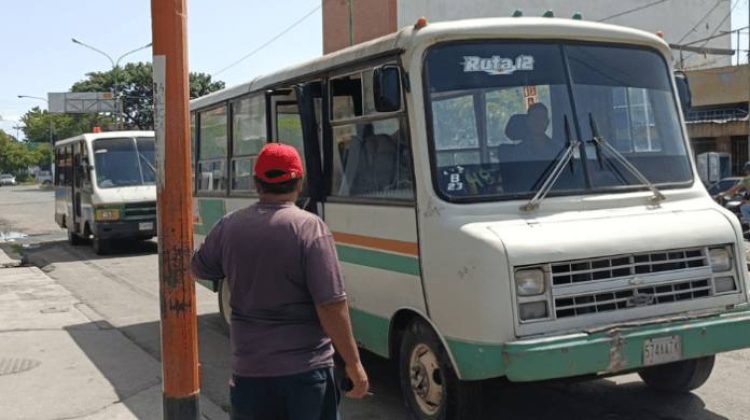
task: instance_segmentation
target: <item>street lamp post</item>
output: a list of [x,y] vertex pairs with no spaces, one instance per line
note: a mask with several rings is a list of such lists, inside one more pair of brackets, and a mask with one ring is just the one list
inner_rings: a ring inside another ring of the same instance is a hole
[[152,47],[152,42],[145,45],[126,52],[115,60],[107,53],[95,47],[71,37],[72,42],[94,51],[106,57],[112,66],[113,80],[113,94],[115,101],[115,123],[118,129],[122,128],[120,120],[119,98],[118,85],[118,70],[120,61],[125,57],[141,50]]
[[48,99],[42,97],[27,95],[17,95],[18,98],[23,98],[34,99],[43,101],[47,104],[47,108],[49,123],[49,139],[50,147],[54,149],[54,136],[53,138],[54,130],[54,121],[50,113],[49,108],[49,104]]

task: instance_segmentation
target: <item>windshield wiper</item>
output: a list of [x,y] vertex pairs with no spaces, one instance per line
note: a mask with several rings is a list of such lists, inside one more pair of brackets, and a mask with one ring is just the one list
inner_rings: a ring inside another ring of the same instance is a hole
[[571,173],[573,170],[573,164],[572,159],[575,155],[575,151],[579,149],[581,142],[572,138],[571,132],[567,116],[565,116],[564,120],[567,146],[563,153],[557,157],[553,168],[544,179],[542,184],[532,199],[524,205],[519,208],[523,211],[532,211],[538,209],[540,204],[555,184],[565,169],[565,167],[569,162]]
[[653,194],[649,201],[655,204],[667,199],[652,182],[634,165],[614,147],[607,142],[600,134],[596,123],[592,113],[589,113],[589,123],[593,138],[590,140],[595,146],[597,153],[597,158],[601,166],[602,151],[608,153],[614,160],[618,162],[628,171],[644,185],[648,187]]

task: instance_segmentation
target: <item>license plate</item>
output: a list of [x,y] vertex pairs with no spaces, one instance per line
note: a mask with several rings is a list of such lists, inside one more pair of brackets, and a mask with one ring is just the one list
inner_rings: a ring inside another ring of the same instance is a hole
[[144,230],[153,230],[154,224],[153,222],[140,222],[139,225],[139,230],[143,231]]
[[682,359],[682,342],[680,336],[669,336],[667,337],[661,337],[645,340],[643,347],[643,362],[644,366],[654,365],[678,361]]

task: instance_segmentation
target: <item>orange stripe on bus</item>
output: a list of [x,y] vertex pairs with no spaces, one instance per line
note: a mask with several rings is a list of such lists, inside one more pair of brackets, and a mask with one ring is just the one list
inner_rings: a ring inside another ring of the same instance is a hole
[[419,256],[418,244],[411,242],[401,241],[351,234],[339,232],[333,232],[333,236],[336,241],[345,244],[360,246],[416,256]]

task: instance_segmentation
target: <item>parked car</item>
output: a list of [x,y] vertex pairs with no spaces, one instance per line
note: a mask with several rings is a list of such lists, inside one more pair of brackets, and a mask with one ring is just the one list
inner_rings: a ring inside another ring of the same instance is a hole
[[17,184],[15,176],[14,176],[10,174],[0,174],[0,186],[11,185],[15,185]]
[[53,177],[51,171],[45,170],[40,170],[36,176],[36,180],[38,184],[43,185],[51,185],[53,180]]
[[711,196],[715,196],[718,194],[726,191],[738,184],[743,178],[741,177],[727,177],[721,179],[713,184],[708,188],[708,191]]

